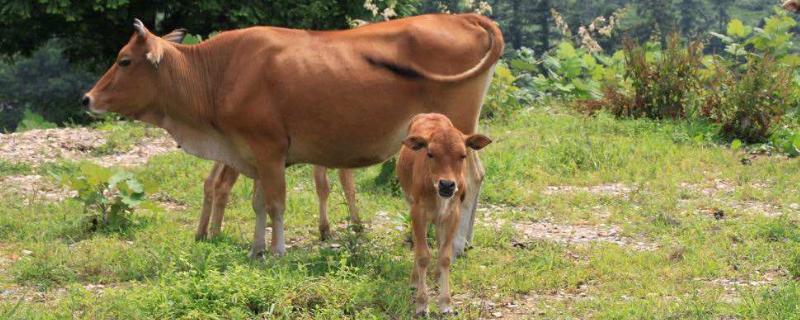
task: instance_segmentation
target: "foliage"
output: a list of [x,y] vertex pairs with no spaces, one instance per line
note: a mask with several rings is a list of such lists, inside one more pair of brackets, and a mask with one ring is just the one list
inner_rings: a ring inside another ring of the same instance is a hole
[[94,76],[89,73],[81,71],[70,65],[62,54],[61,43],[54,41],[49,41],[29,57],[16,56],[9,61],[0,63],[0,102],[7,104],[0,114],[0,130],[14,130],[25,113],[26,109],[45,118],[27,112],[26,125],[42,124],[44,120],[61,124],[72,122],[82,122],[88,119],[85,112],[78,103],[80,97],[94,80]]
[[35,129],[51,129],[56,127],[56,124],[53,123],[46,120],[42,116],[38,114],[33,112],[26,108],[23,112],[22,118],[17,125],[16,131],[19,132],[27,131]]
[[80,165],[77,172],[73,174],[53,174],[57,180],[77,193],[75,199],[83,204],[84,212],[89,214],[93,230],[122,231],[134,222],[132,214],[137,207],[153,207],[145,201],[145,186],[130,172],[110,169],[86,162]]
[[520,49],[510,63],[512,69],[518,77],[519,86],[528,89],[533,98],[539,100],[551,97],[566,99],[587,99],[596,98],[602,95],[601,88],[603,83],[613,83],[618,81],[617,73],[620,69],[622,59],[620,55],[608,57],[598,53],[591,53],[583,48],[577,48],[568,41],[563,41],[551,52],[546,52],[538,62],[530,49]]
[[693,41],[685,49],[681,44],[677,34],[672,34],[664,51],[647,49],[652,48],[657,48],[657,44],[649,44],[644,46],[636,45],[629,41],[625,44],[625,51],[626,67],[625,76],[631,83],[633,90],[631,109],[616,110],[615,113],[621,116],[646,117],[657,119],[672,118],[685,118],[692,99],[699,89],[699,80],[698,71],[702,57],[701,44]]
[[791,76],[784,65],[780,64],[769,58],[752,59],[746,66],[746,70],[743,74],[739,74],[726,68],[719,68],[716,76],[719,89],[710,91],[710,96],[705,107],[711,118],[722,124],[721,135],[729,139],[737,138],[747,142],[762,142],[766,141],[792,101],[791,92]]
[[[193,1],[104,1],[48,0],[35,1],[21,0],[8,0],[3,2],[0,12],[0,54],[31,53],[51,38],[63,39],[66,47],[65,53],[71,60],[84,62],[93,67],[103,68],[117,53],[121,46],[131,35],[133,18],[140,18],[155,33],[165,33],[177,28],[186,28],[194,34],[207,35],[215,31],[258,25],[319,29],[347,28],[348,19],[364,17],[370,13],[364,5],[364,0],[307,0],[249,1],[215,0]],[[382,10],[390,6],[401,16],[413,14],[418,0],[375,0],[371,2]]]
[[525,107],[530,98],[527,91],[515,85],[517,78],[512,72],[504,61],[502,61],[496,65],[494,76],[491,83],[481,111],[482,113],[481,117],[486,118],[505,117]]

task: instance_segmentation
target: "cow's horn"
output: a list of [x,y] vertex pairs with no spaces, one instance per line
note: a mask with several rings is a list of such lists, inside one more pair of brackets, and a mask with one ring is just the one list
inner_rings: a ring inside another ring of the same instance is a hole
[[133,25],[137,32],[140,36],[144,36],[149,32],[142,22],[142,21],[135,17]]

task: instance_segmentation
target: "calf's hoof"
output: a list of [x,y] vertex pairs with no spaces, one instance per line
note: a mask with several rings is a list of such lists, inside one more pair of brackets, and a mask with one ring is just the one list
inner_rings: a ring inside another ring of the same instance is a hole
[[195,241],[203,241],[207,240],[207,235],[205,234],[201,234],[199,233],[195,235]]
[[332,238],[332,234],[329,227],[327,226],[323,227],[321,225],[319,229],[320,235],[320,240],[322,241],[326,241]]
[[365,227],[361,222],[358,222],[350,224],[349,228],[354,232],[357,233],[363,233],[365,229]]
[[415,318],[426,318],[428,317],[428,313],[427,308],[426,310],[418,311],[415,314]]

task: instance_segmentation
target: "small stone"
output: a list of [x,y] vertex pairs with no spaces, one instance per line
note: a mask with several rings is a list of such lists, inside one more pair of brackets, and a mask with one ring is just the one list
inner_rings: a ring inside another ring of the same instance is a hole
[[341,246],[340,244],[336,243],[332,243],[331,242],[330,247],[335,249],[337,248],[340,248]]
[[27,256],[32,254],[33,252],[29,250],[25,249],[24,248],[21,252],[22,255],[26,255]]
[[492,316],[496,318],[500,318],[504,315],[503,314],[502,312],[494,312],[493,311]]
[[790,209],[795,210],[800,210],[800,204],[796,203],[791,203],[789,206]]

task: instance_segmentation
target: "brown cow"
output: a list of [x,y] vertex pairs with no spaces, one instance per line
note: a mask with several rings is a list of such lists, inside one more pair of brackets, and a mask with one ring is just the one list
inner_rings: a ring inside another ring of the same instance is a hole
[[467,188],[464,174],[468,148],[474,150],[479,150],[491,143],[491,139],[479,134],[465,135],[455,128],[446,116],[439,114],[422,114],[415,117],[410,124],[408,135],[400,152],[396,171],[402,188],[411,207],[414,260],[411,276],[412,287],[416,288],[416,315],[427,315],[428,295],[426,285],[427,268],[432,256],[427,241],[427,226],[431,223],[435,224],[439,248],[438,252],[439,298],[439,310],[444,313],[452,313],[449,284],[449,270],[453,253],[453,242],[460,220],[460,206]]
[[[266,214],[270,215],[273,225],[271,252],[277,255],[284,254],[285,167],[297,163],[308,163],[333,168],[355,168],[380,163],[398,151],[409,121],[415,114],[437,112],[447,115],[458,129],[467,134],[475,132],[482,101],[491,80],[493,68],[503,51],[503,37],[497,25],[489,19],[475,14],[453,15],[440,14],[419,16],[373,24],[345,31],[319,32],[268,27],[255,27],[224,32],[198,45],[175,44],[152,34],[137,20],[134,34],[118,55],[116,62],[84,97],[83,104],[95,112],[115,112],[165,128],[185,151],[200,157],[222,162],[257,180],[253,199],[256,221],[251,257],[260,257],[265,251]],[[470,152],[467,167],[468,194],[461,211],[465,215],[454,244],[460,252],[470,239],[479,188],[483,178],[483,169],[477,156]]]
[[[231,189],[240,175],[235,169],[220,162],[216,162],[204,184],[204,196],[203,205],[196,235],[197,241],[215,237],[220,233],[225,210]],[[330,191],[330,186],[327,179],[327,168],[319,166],[313,166],[313,173],[319,204],[319,223],[320,237],[323,241],[329,239],[331,235],[327,212],[327,201]],[[355,231],[361,231],[362,227],[356,204],[355,191],[355,183],[352,170],[346,169],[339,169],[339,180],[342,186],[350,215],[350,224]]]

